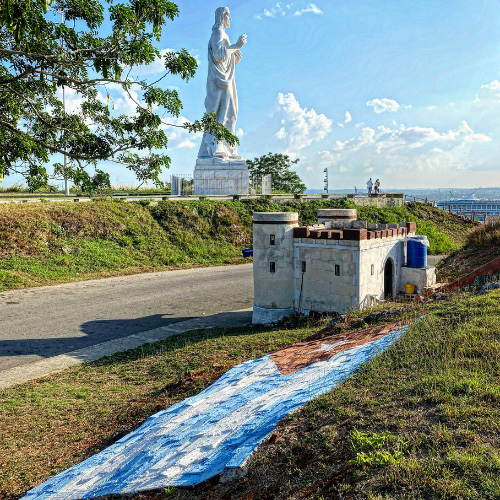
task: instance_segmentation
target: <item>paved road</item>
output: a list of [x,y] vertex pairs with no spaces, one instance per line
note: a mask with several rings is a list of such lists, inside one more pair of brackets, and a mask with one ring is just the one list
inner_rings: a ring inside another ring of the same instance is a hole
[[166,326],[189,319],[249,308],[253,302],[253,287],[252,264],[244,265],[194,269],[128,276],[81,282],[55,286],[0,293],[0,371],[115,339]]

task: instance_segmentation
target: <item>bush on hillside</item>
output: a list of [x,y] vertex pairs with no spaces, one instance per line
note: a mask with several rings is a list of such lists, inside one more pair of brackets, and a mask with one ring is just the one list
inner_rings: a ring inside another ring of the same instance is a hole
[[500,218],[494,218],[496,219],[491,219],[486,223],[481,225],[472,231],[471,231],[466,240],[465,247],[476,248],[482,246],[500,246]]
[[426,235],[430,243],[429,254],[443,254],[457,249],[458,247],[445,233],[438,231],[433,223],[429,222],[417,221],[417,234]]

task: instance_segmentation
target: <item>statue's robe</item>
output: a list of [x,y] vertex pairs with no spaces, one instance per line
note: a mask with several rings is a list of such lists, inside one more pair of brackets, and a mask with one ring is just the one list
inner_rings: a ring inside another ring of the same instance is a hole
[[[231,46],[228,35],[220,28],[213,31],[208,48],[208,60],[209,66],[207,82],[207,95],[205,101],[205,106],[207,113],[215,112],[218,122],[222,124],[234,135],[238,109],[238,99],[235,78],[235,68],[238,54],[241,58],[241,53],[227,50],[227,46]],[[200,158],[212,157],[231,158],[240,158],[237,153],[236,146],[232,147],[224,141],[217,144],[213,135],[205,133],[202,142],[198,156]]]

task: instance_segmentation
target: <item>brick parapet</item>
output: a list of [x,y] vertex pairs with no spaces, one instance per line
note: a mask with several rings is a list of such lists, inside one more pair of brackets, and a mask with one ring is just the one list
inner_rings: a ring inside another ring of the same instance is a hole
[[327,239],[357,241],[362,241],[367,240],[371,241],[390,238],[404,238],[410,233],[416,232],[416,222],[407,222],[404,228],[394,224],[389,225],[385,224],[372,224],[368,225],[369,229],[361,228],[327,229],[316,226],[313,228],[306,226],[294,227],[294,238],[311,239]]

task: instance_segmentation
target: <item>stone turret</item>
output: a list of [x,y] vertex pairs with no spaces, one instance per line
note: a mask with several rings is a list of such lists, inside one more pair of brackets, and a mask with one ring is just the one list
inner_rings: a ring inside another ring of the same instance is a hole
[[254,300],[253,323],[270,323],[278,321],[294,312],[294,252],[293,229],[298,226],[298,213],[292,212],[277,213],[273,212],[267,213],[263,212],[253,214],[253,242],[254,264]]
[[351,223],[357,219],[357,209],[318,209],[318,224],[326,224],[328,228],[340,229],[345,227],[349,227]]

